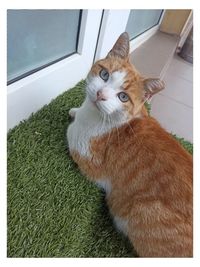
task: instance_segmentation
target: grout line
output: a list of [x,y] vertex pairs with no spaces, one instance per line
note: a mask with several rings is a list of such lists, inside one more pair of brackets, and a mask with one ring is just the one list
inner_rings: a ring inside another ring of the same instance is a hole
[[193,106],[190,106],[186,104],[171,97],[166,95],[164,95],[161,93],[158,94],[169,99],[180,104],[185,106],[191,109],[193,109]]
[[168,72],[164,75],[168,75],[166,74],[171,75],[173,75],[171,76],[177,77],[186,81],[192,84],[193,84],[193,81],[190,80],[185,78],[185,77],[182,76],[178,74],[175,75],[175,73],[174,75],[172,71],[168,70],[170,72]]

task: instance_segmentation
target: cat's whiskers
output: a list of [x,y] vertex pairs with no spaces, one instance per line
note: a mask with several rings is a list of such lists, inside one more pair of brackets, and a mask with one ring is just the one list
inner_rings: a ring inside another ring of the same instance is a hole
[[[101,116],[101,120],[100,120],[101,125],[100,125],[100,131],[99,132],[102,132],[102,130],[104,129],[106,123],[106,115],[103,113],[101,115],[103,116]],[[101,123],[102,122],[102,123]]]
[[120,144],[119,131],[116,123],[113,121],[114,125],[114,129],[116,129],[117,133],[118,143],[118,147]]
[[[110,129],[108,138],[106,143],[105,150],[106,152],[106,149],[109,143],[110,138],[112,131],[111,129]],[[111,124],[111,120],[109,114],[106,114],[108,124],[110,125]]]
[[116,126],[118,138],[118,146],[120,146],[120,139],[118,127]]
[[[129,122],[131,120],[127,119],[124,115],[125,124],[128,124],[129,127],[133,133],[134,135],[135,133]],[[121,115],[121,112],[117,111],[118,114]]]
[[135,136],[135,133],[128,120],[127,123],[129,127]]

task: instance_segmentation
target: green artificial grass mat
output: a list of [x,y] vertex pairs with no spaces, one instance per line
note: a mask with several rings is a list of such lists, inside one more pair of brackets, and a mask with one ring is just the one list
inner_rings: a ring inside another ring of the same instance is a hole
[[[66,130],[70,122],[68,112],[70,108],[80,106],[84,98],[84,80],[73,88],[59,96],[48,105],[45,106],[26,121],[24,121],[8,133],[8,161],[7,165],[8,173],[7,194],[8,206],[7,253],[8,257],[135,257],[137,256],[128,240],[114,228],[113,223],[104,199],[104,193],[97,187],[86,179],[81,173],[70,157],[66,141]],[[180,138],[182,145],[192,154],[192,144]]]

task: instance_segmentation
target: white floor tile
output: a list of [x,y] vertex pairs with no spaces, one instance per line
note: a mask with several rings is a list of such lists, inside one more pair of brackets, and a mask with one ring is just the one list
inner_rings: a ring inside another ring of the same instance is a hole
[[193,82],[193,65],[190,63],[182,59],[182,58],[177,55],[175,55],[170,65],[168,70],[167,71],[168,74],[176,75],[176,76],[189,81],[192,82]]
[[165,96],[159,95],[157,95],[152,99],[151,104],[152,104],[151,115],[159,121],[160,123],[168,132],[176,134],[180,137],[182,137],[191,142],[193,141],[193,109],[175,101]]
[[165,83],[165,87],[160,94],[164,96],[166,96],[175,100],[178,102],[190,107],[193,107],[193,86],[192,82],[189,81],[181,78],[175,74],[171,75],[168,71],[164,78]]

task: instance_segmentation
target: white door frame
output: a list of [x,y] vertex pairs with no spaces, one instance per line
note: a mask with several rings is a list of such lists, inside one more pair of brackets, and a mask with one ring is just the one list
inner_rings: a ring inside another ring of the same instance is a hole
[[100,32],[95,58],[95,61],[105,57],[107,54],[111,49],[113,45],[121,33],[125,31],[128,20],[130,9],[119,10],[115,10],[114,9],[110,10],[104,10],[102,22]]
[[[113,10],[105,10],[103,16],[99,38],[95,57],[95,61],[105,57],[110,50],[121,33],[125,31],[131,9],[116,10],[112,9]],[[163,12],[159,21],[158,25],[156,25],[134,39],[130,41],[130,53],[131,53],[138,47],[156,33],[159,29],[160,24],[162,20],[164,13],[165,12]]]
[[43,106],[48,103],[54,98],[66,90],[70,89],[72,87],[79,81],[85,78],[93,62],[101,19],[103,10],[83,10],[82,13],[81,25],[79,37],[78,49],[77,53],[71,56],[34,73],[20,80],[8,85],[7,92],[7,128],[9,129],[17,125],[21,121],[28,118],[32,113],[37,111]]

